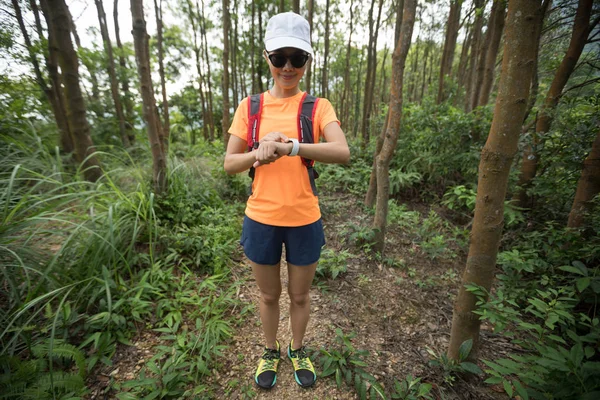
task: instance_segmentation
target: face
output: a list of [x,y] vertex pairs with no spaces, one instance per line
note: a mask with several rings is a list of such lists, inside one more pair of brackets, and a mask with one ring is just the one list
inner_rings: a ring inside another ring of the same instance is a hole
[[[268,63],[272,75],[275,83],[283,89],[288,90],[296,88],[303,76],[309,62],[310,62],[310,57],[302,67],[295,67],[291,64],[293,60],[296,65],[302,61],[302,55],[307,54],[301,50],[294,48],[281,48],[268,53],[264,50],[263,54]],[[281,56],[285,57],[284,64],[283,66],[277,67],[275,65]],[[275,63],[268,58],[269,54],[274,59]]]

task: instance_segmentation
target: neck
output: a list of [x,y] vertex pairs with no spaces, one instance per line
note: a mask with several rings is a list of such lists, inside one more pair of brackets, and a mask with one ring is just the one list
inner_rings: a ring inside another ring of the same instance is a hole
[[299,87],[295,86],[294,88],[286,89],[282,88],[278,85],[274,85],[270,90],[271,97],[272,96],[276,98],[285,98],[292,97],[299,93],[300,91]]

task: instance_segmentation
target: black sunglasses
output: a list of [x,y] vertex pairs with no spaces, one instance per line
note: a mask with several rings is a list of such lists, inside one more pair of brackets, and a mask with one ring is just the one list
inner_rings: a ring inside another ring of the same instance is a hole
[[301,68],[305,65],[309,58],[309,54],[304,52],[296,52],[289,56],[279,53],[266,53],[272,65],[276,68],[281,68],[285,66],[287,60],[289,60],[291,64],[294,68]]

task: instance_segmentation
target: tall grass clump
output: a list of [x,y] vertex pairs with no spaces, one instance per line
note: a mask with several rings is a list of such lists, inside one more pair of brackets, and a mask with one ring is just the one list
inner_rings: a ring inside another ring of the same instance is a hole
[[[212,170],[210,163],[196,158],[184,161],[175,157],[170,160],[169,187],[162,196],[153,194],[149,172],[139,165],[150,165],[144,160],[134,160],[123,150],[98,151],[105,168],[103,177],[95,184],[80,181],[76,170],[68,170],[70,161],[56,149],[47,145],[35,125],[2,126],[0,176],[0,257],[2,263],[3,289],[0,293],[0,371],[0,398],[72,398],[85,394],[84,377],[98,364],[110,364],[118,343],[127,344],[141,327],[168,328],[178,335],[187,313],[204,303],[204,316],[191,316],[196,323],[186,330],[201,342],[191,347],[198,350],[184,350],[176,361],[179,369],[192,353],[203,361],[196,369],[206,371],[219,355],[221,342],[231,334],[228,309],[235,306],[235,297],[216,294],[231,292],[224,278],[205,286],[200,283],[215,271],[226,277],[240,226],[241,205],[223,200],[237,196],[238,189]],[[182,292],[191,293],[192,287],[196,295],[183,299],[175,294]]]

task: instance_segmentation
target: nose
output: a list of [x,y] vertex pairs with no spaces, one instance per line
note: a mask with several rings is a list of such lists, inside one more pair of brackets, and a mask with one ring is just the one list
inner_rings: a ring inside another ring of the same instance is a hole
[[284,67],[283,65],[283,69],[293,69],[294,67],[292,65],[289,57],[286,57],[286,61]]

